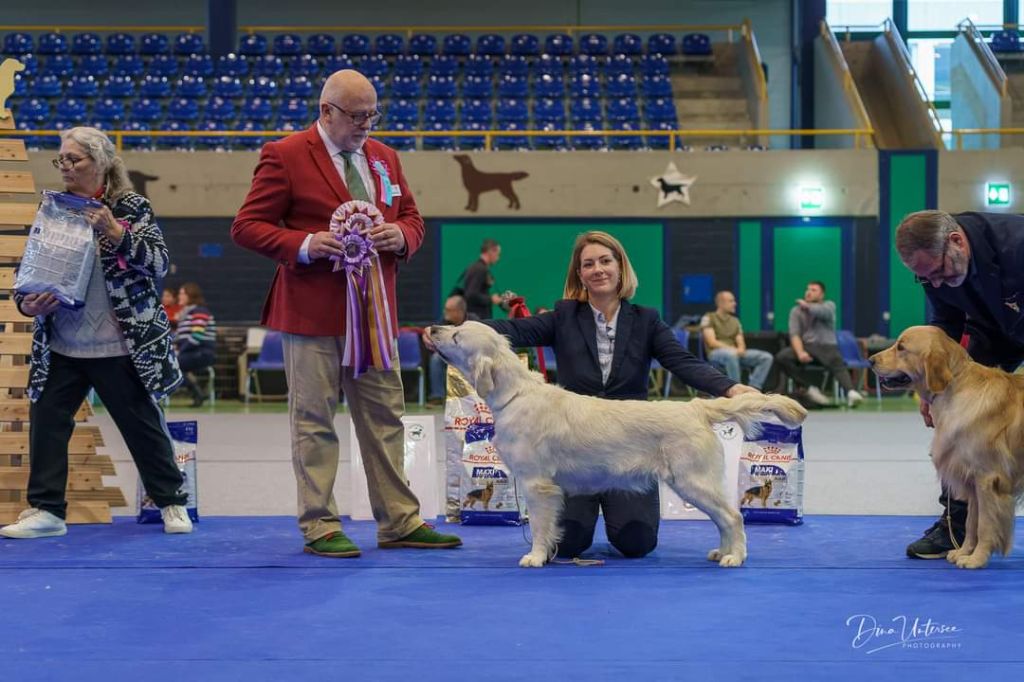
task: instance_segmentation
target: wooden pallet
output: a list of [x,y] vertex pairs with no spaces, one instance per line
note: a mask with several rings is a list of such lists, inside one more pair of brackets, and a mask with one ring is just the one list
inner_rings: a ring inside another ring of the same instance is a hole
[[[29,358],[32,342],[32,320],[19,312],[12,298],[15,268],[23,253],[28,231],[36,213],[37,201],[34,179],[27,169],[28,155],[22,140],[0,138],[0,467],[0,524],[12,523],[27,505],[25,498],[30,462],[29,436],[30,402],[26,394]],[[111,507],[126,507],[125,495],[118,487],[104,485],[103,476],[114,476],[115,470],[110,456],[96,451],[104,445],[99,427],[83,423],[93,412],[86,402],[74,417],[78,423],[69,443],[69,475],[67,489],[67,522],[72,523],[111,523]],[[14,129],[14,118],[0,119],[0,128]]]

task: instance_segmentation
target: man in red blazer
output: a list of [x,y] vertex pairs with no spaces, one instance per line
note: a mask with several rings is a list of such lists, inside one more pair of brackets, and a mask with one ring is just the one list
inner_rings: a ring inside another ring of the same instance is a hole
[[232,226],[232,239],[239,245],[275,260],[278,265],[263,311],[262,324],[283,333],[294,466],[298,485],[299,523],[309,553],[334,557],[357,557],[361,551],[342,533],[333,491],[340,449],[333,422],[340,387],[349,403],[366,473],[371,505],[378,527],[378,547],[452,548],[461,544],[459,537],[437,533],[420,518],[418,500],[408,486],[404,472],[404,395],[399,370],[369,370],[356,379],[352,367],[341,365],[346,329],[346,281],[343,272],[334,272],[331,256],[343,254],[340,245],[328,228],[336,207],[355,198],[374,203],[386,220],[369,233],[378,251],[393,329],[397,329],[396,279],[398,260],[408,260],[422,244],[424,226],[394,150],[368,136],[379,117],[376,93],[370,81],[354,70],[333,73],[324,84],[319,103],[319,119],[309,130],[264,145],[249,193]]

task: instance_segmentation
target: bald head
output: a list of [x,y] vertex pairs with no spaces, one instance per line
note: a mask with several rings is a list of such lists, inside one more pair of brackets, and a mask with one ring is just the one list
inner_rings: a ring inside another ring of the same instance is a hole
[[727,290],[721,290],[715,296],[714,301],[716,305],[716,309],[720,313],[734,314],[736,309],[736,300],[734,294]]
[[[377,111],[377,96],[374,86],[365,76],[354,70],[341,70],[332,74],[325,82],[321,92],[319,108],[319,122],[333,143],[343,151],[359,151],[366,140],[374,124],[366,118]],[[352,116],[362,119],[360,123],[356,123]]]
[[376,105],[376,92],[371,82],[363,75],[357,71],[349,69],[344,69],[333,73],[325,82],[319,100],[321,104],[328,102],[339,105],[348,110],[345,102],[349,97],[361,99],[371,97]]

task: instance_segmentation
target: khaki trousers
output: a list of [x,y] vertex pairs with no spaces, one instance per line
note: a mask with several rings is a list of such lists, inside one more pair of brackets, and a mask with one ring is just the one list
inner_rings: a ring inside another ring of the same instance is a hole
[[409,487],[404,471],[404,427],[401,421],[404,410],[404,392],[399,371],[369,371],[357,379],[353,379],[353,368],[341,366],[345,337],[306,336],[284,333],[283,338],[285,368],[289,391],[289,411],[293,461],[298,491],[298,522],[305,541],[309,543],[342,529],[333,492],[339,458],[339,440],[333,424],[340,389],[344,390],[363,460],[373,515],[378,524],[378,541],[400,540],[424,523],[419,514],[419,502]]

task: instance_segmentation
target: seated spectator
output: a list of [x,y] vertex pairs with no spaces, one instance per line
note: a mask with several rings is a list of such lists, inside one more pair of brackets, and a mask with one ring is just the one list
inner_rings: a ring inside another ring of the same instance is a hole
[[812,281],[808,283],[803,299],[798,299],[789,314],[789,334],[791,347],[783,349],[775,357],[783,372],[790,377],[811,402],[822,406],[829,405],[830,401],[812,382],[803,366],[816,360],[829,372],[846,392],[848,407],[855,407],[863,400],[863,396],[855,390],[852,379],[839,350],[835,330],[835,302],[825,300],[825,285],[818,281]]
[[750,373],[748,384],[758,390],[762,389],[772,366],[773,356],[766,351],[747,348],[741,323],[735,314],[737,305],[736,297],[730,291],[719,291],[715,297],[716,310],[705,315],[701,319],[700,326],[709,361],[720,369],[733,381],[740,382],[741,369],[748,369]]
[[[445,397],[447,365],[444,361],[436,352],[432,352],[429,358],[429,368],[430,386],[428,401],[432,403],[440,403],[444,401]],[[452,295],[446,300],[443,319],[433,324],[436,325],[461,325],[466,319],[477,320],[477,316],[472,313],[468,313],[466,300],[462,296]]]
[[161,302],[173,330],[177,324],[177,318],[182,306],[178,304],[178,292],[172,287],[166,287],[163,289]]
[[192,407],[199,407],[209,397],[197,383],[193,373],[215,365],[216,324],[214,317],[206,306],[205,299],[198,284],[188,281],[179,289],[178,302],[181,307],[178,317],[178,324],[175,335],[175,344],[181,369],[185,376],[183,386],[192,396]]

